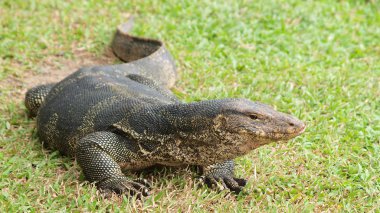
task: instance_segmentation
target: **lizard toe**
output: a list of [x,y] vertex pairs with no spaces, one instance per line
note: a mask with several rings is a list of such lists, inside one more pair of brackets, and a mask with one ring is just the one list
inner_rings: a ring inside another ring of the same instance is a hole
[[227,189],[228,189],[228,188],[221,177],[207,176],[204,179],[204,181],[208,187],[213,189],[217,189],[221,191]]
[[143,197],[148,196],[150,195],[149,191],[150,191],[148,187],[145,186],[145,185],[135,181],[127,179],[128,178],[119,178],[115,179],[109,179],[105,181],[99,182],[98,187],[102,193],[103,194],[107,197],[108,197],[113,193],[120,195],[134,196],[138,199],[140,199]]
[[134,181],[143,185],[149,189],[149,190],[153,188],[152,187],[151,183],[149,183],[149,181],[143,178],[138,178],[134,180]]
[[237,194],[241,192],[246,184],[246,180],[244,179],[239,178],[235,178],[231,176],[225,175],[209,175],[202,177],[202,178],[205,184],[209,187],[214,189],[216,188],[220,190],[220,191],[224,190],[228,190],[237,193]]
[[242,178],[234,178],[236,177],[232,178],[237,182],[239,186],[243,187],[247,184],[247,180]]
[[243,187],[244,186],[240,186],[238,182],[234,178],[227,176],[223,178],[224,183],[225,183],[229,190],[234,192],[238,194],[239,193],[242,191]]

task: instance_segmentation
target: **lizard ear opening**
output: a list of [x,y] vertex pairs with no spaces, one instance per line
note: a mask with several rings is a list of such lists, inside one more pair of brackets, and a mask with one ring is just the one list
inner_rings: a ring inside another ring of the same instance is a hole
[[227,119],[224,115],[220,114],[216,116],[213,120],[213,124],[214,124],[213,126],[215,130],[219,130],[223,127],[225,127],[227,123]]

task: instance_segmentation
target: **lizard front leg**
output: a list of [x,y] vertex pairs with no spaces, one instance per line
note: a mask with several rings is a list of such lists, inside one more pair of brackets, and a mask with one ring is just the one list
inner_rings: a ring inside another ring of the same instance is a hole
[[207,185],[210,187],[215,186],[221,186],[222,190],[227,189],[228,189],[234,192],[239,193],[243,188],[246,184],[247,181],[244,179],[234,177],[234,164],[233,160],[228,160],[223,162],[210,165],[202,167],[202,177]]
[[76,158],[83,171],[84,174],[87,180],[91,182],[95,182],[98,189],[107,196],[113,192],[121,195],[123,194],[140,197],[149,195],[150,185],[143,179],[132,180],[126,177],[122,172],[120,165],[122,163],[127,164],[135,159],[138,159],[134,150],[134,144],[123,137],[110,132],[96,132],[88,135],[79,141],[77,148]]

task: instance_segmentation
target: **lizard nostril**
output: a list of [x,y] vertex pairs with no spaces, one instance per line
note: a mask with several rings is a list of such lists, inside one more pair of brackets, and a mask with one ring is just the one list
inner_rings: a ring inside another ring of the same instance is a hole
[[295,124],[293,123],[289,123],[290,126],[295,126]]

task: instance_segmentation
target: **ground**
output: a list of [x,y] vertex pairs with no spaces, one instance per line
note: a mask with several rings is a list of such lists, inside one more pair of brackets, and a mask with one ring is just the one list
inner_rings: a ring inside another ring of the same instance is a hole
[[[45,212],[50,211],[114,211],[123,210],[146,211],[250,211],[255,212],[272,211],[317,211],[339,212],[343,211],[378,212],[380,208],[380,30],[380,5],[378,1],[322,1],[280,0],[194,1],[94,1],[6,0],[0,2],[0,138],[0,208],[0,212],[27,211]],[[120,198],[102,199],[92,185],[87,183],[75,161],[43,148],[35,133],[35,121],[27,116],[23,102],[24,93],[28,88],[41,83],[58,81],[83,65],[108,64],[117,62],[110,53],[108,45],[116,26],[126,20],[132,14],[137,18],[133,34],[163,40],[175,58],[179,71],[179,79],[173,91],[185,102],[230,97],[242,97],[267,103],[282,111],[295,115],[307,123],[307,130],[303,135],[287,143],[269,144],[237,160],[237,175],[250,179],[244,192],[236,196],[225,192],[219,193],[198,185],[197,174],[190,168],[163,168],[141,174],[153,182],[153,195],[141,201]]]

